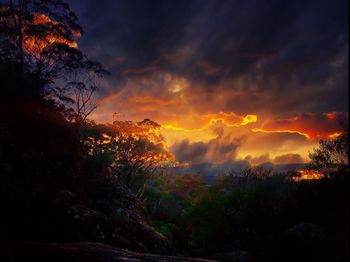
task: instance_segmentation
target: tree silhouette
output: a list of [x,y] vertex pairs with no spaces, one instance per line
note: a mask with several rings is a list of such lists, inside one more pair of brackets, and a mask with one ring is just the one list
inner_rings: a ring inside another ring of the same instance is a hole
[[146,183],[152,178],[155,172],[161,168],[172,164],[173,160],[173,156],[169,152],[166,147],[163,139],[159,132],[160,125],[148,119],[136,123],[131,121],[115,121],[111,126],[97,125],[93,126],[97,132],[86,134],[85,144],[92,155],[96,155],[105,156],[109,162],[112,173],[122,181],[129,187],[134,189],[137,196],[142,197]]
[[6,3],[0,4],[0,26],[1,64],[12,65],[15,77],[19,79],[16,91],[8,87],[7,93],[35,97],[45,97],[57,103],[62,103],[72,111],[76,117],[84,119],[95,108],[92,102],[93,94],[97,89],[96,79],[106,73],[101,64],[88,60],[84,54],[79,50],[76,40],[84,32],[77,22],[77,17],[70,9],[68,4],[60,0],[11,0]]
[[9,47],[16,47],[11,53],[13,60],[20,62],[22,73],[26,74],[31,71],[40,73],[49,81],[56,76],[75,67],[78,67],[81,62],[82,54],[77,48],[75,37],[80,35],[82,31],[81,27],[76,23],[77,19],[74,13],[70,11],[69,5],[60,0],[38,1],[20,0],[16,1],[10,0],[9,2],[1,5],[1,18],[2,32],[3,44]]
[[308,169],[314,170],[324,174],[329,177],[331,177],[337,174],[344,174],[348,172],[348,132],[346,131],[337,137],[333,139],[324,139],[319,141],[319,147],[309,154],[311,161],[309,165],[308,164]]

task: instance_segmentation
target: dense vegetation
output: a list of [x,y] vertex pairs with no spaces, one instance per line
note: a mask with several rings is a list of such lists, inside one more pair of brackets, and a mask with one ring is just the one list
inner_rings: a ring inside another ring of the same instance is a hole
[[[325,177],[318,180],[294,181],[296,173],[276,174],[262,168],[248,168],[238,174],[219,177],[213,186],[206,185],[198,175],[168,175],[166,169],[175,162],[159,134],[159,125],[148,119],[138,123],[117,121],[109,125],[100,125],[88,120],[88,116],[95,107],[93,96],[98,87],[96,79],[107,73],[99,63],[88,60],[75,45],[75,39],[82,31],[68,5],[59,0],[44,1],[19,1],[20,5],[0,5],[0,42],[1,46],[0,67],[0,201],[1,208],[0,225],[0,250],[14,250],[22,242],[70,242],[93,241],[138,251],[166,254],[179,254],[220,259],[224,261],[261,261],[265,260],[276,261],[345,261],[348,253],[348,144],[347,131],[336,139],[320,141],[320,148],[311,154],[310,169],[324,173]],[[39,13],[42,20],[36,19]]]
[[289,261],[309,259],[313,261],[342,261],[347,255],[348,221],[348,203],[347,196],[348,180],[343,178],[294,182],[290,177],[296,174],[275,174],[263,179],[242,177],[223,177],[213,186],[199,184],[191,190],[192,194],[184,196],[175,190],[164,190],[163,186],[154,187],[149,194],[158,197],[159,206],[153,213],[155,224],[163,234],[167,236],[179,250],[191,250],[192,254],[199,256],[209,257],[232,251],[241,252],[243,256],[264,259]]

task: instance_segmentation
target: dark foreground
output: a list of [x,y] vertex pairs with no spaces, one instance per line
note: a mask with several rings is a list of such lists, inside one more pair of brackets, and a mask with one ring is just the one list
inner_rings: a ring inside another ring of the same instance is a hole
[[165,256],[132,252],[127,250],[109,246],[99,243],[84,242],[80,243],[73,243],[69,244],[57,243],[47,243],[43,244],[35,243],[25,243],[9,250],[0,250],[0,261],[4,262],[11,261],[44,261],[59,262],[63,261],[67,262],[69,261],[76,262],[80,261],[91,262],[115,262],[120,261],[129,262],[156,261],[154,262],[181,261],[209,262],[214,260],[207,260],[194,258],[190,258],[171,256]]

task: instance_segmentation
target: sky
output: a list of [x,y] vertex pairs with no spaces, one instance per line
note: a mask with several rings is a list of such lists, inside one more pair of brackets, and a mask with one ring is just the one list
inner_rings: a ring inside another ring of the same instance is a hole
[[85,33],[79,40],[79,47],[90,57],[99,61],[110,71],[110,75],[102,80],[102,88],[98,95],[98,108],[90,117],[101,124],[115,120],[131,120],[138,121],[149,118],[161,124],[161,131],[169,148],[179,162],[187,165],[224,165],[245,162],[255,165],[268,162],[275,165],[308,162],[308,153],[316,147],[319,139],[335,136],[348,124],[348,0],[277,1],[243,0],[106,0],[102,1],[88,0],[70,0],[71,8],[78,16]]

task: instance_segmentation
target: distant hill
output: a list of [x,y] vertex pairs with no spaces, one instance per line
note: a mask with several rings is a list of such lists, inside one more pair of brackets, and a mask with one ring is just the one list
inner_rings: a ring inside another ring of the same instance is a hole
[[[238,172],[243,169],[249,166],[248,162],[244,161],[238,161],[236,162],[226,163],[218,165],[215,165],[208,163],[193,165],[186,167],[175,167],[169,168],[169,174],[191,174],[198,175],[202,176],[205,183],[209,185],[214,185],[217,177],[220,175],[223,175],[230,171]],[[275,164],[268,162],[260,165],[266,168],[272,168],[274,173],[279,173],[304,169],[306,164],[304,163],[280,164]]]

